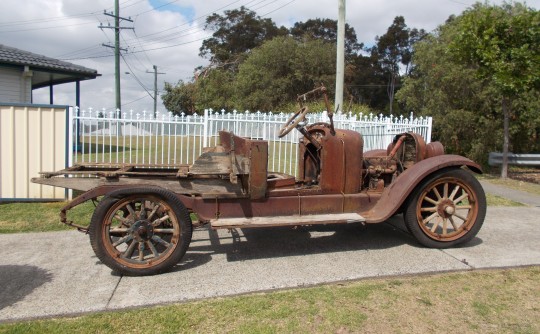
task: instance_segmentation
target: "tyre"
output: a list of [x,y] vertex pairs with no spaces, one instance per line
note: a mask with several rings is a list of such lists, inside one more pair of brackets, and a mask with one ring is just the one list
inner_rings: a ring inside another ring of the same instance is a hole
[[89,232],[91,245],[96,255],[105,265],[122,274],[134,276],[152,275],[166,271],[170,269],[179,262],[187,250],[192,236],[192,226],[189,213],[180,200],[172,193],[160,188],[132,188],[115,191],[109,194],[99,203],[92,217]]
[[422,182],[413,192],[405,210],[404,217],[406,226],[413,235],[422,245],[433,248],[446,248],[467,242],[474,238],[482,226],[486,212],[486,200],[484,191],[477,179],[469,172],[463,169],[452,169],[437,172]]

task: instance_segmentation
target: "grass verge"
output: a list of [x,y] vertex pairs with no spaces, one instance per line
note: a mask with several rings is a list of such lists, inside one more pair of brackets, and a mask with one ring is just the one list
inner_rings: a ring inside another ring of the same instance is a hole
[[[50,203],[14,203],[0,204],[0,233],[40,232],[53,231],[58,231],[72,229],[60,222],[59,214],[62,207],[66,205],[66,202],[52,202]],[[89,224],[94,208],[93,202],[87,202],[69,211],[68,218],[78,224],[83,225]]]
[[515,206],[513,207],[520,206],[526,206],[525,204],[518,202],[499,196],[487,193],[486,194],[486,199],[488,206]]
[[487,181],[494,184],[504,186],[509,188],[526,192],[537,195],[540,195],[540,184],[537,184],[508,178],[506,179],[502,179],[498,177],[487,175],[481,177]]
[[0,325],[0,333],[55,333],[66,332],[89,333],[117,332],[140,333],[152,332],[167,333],[189,332],[204,333],[332,333],[366,332],[371,333],[402,332],[414,333],[433,332],[448,332],[475,333],[479,332],[500,333],[540,333],[540,267],[452,273],[428,276],[369,280],[299,289],[208,300],[172,305],[93,314],[76,317],[29,321]]

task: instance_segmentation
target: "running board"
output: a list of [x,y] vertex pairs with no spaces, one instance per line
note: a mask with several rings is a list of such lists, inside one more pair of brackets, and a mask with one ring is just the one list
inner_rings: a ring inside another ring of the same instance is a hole
[[223,218],[210,220],[212,229],[221,229],[263,227],[294,226],[301,225],[332,224],[363,222],[366,220],[362,216],[356,213],[343,213],[339,214],[328,214],[316,215],[294,216],[281,216],[242,218]]

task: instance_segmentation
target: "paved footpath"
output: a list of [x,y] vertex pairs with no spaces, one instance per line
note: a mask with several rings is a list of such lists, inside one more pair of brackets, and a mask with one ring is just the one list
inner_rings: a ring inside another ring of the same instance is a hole
[[484,225],[476,238],[463,247],[444,250],[422,248],[406,231],[401,216],[396,216],[387,222],[366,227],[352,224],[332,227],[252,229],[215,232],[207,229],[196,229],[191,246],[183,261],[171,272],[151,277],[117,277],[93,255],[87,236],[75,231],[0,235],[0,321],[7,321],[101,311],[167,303],[283,288],[291,288],[339,281],[399,275],[531,265],[540,265],[540,207],[489,207]]

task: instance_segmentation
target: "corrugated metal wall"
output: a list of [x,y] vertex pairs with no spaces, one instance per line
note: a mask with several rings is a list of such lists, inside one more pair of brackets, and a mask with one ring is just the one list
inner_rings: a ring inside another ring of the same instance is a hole
[[38,177],[40,171],[54,171],[65,168],[68,162],[67,150],[69,143],[67,127],[68,107],[62,106],[30,105],[0,105],[0,200],[64,199],[66,193],[64,189],[43,185],[38,185],[30,182],[31,177]]

